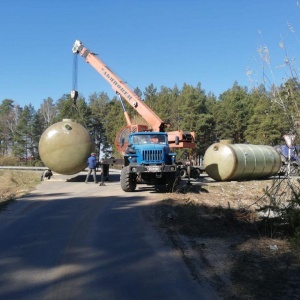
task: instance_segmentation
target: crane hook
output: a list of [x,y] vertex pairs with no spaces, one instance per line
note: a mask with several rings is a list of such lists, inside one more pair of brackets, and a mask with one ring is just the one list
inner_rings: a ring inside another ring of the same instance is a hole
[[73,99],[73,103],[76,107],[76,101],[78,97],[78,91],[73,89],[70,94],[72,99]]

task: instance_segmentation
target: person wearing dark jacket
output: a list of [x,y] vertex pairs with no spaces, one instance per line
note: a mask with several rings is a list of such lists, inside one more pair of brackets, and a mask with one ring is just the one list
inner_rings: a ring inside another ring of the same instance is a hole
[[89,177],[93,171],[93,175],[94,183],[98,183],[96,179],[96,168],[97,164],[96,157],[95,158],[96,154],[96,153],[92,152],[90,157],[89,157],[87,161],[89,170],[87,175],[86,178],[85,183],[87,183],[89,179]]
[[41,181],[44,181],[45,178],[48,178],[49,181],[53,175],[52,171],[50,170],[52,169],[48,169],[44,171],[41,176]]

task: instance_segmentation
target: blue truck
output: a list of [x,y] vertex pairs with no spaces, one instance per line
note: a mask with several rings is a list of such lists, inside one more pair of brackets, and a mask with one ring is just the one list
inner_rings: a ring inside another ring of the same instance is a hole
[[[71,51],[76,55],[80,55],[110,84],[121,104],[127,124],[127,127],[121,129],[115,140],[116,149],[122,154],[124,159],[123,166],[121,173],[121,186],[124,192],[133,192],[136,188],[138,181],[157,186],[159,188],[164,187],[167,192],[175,191],[177,183],[180,178],[178,168],[176,162],[176,154],[171,151],[171,149],[191,149],[195,148],[195,132],[179,130],[179,128],[175,131],[167,131],[171,126],[169,120],[164,121],[133,91],[127,86],[125,82],[106,65],[96,54],[85,47],[80,40],[76,40]],[[127,111],[126,106],[123,100],[138,114],[145,120],[140,125],[132,120]],[[78,93],[74,88],[70,93],[75,105]]]
[[125,149],[124,160],[124,166],[121,171],[121,176],[120,178],[122,190],[126,192],[133,192],[136,188],[137,182],[142,182],[147,184],[156,186],[160,190],[164,189],[167,193],[176,190],[180,177],[176,162],[176,153],[171,152],[168,141],[168,135],[164,132],[139,132],[137,133],[132,133],[129,135],[127,148]]

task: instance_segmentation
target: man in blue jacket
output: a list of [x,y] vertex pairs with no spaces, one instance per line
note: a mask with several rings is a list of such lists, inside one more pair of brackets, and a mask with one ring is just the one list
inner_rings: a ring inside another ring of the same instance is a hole
[[89,177],[93,171],[93,175],[94,183],[98,183],[96,179],[96,168],[97,164],[96,157],[95,158],[96,154],[96,153],[92,152],[94,153],[91,153],[91,156],[88,158],[88,162],[87,160],[89,170],[87,175],[86,178],[85,183],[87,183],[89,179]]

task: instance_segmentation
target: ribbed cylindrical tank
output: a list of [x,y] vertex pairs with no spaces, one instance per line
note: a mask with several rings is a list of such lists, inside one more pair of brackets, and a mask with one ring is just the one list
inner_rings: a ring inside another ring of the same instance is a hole
[[215,143],[208,148],[205,153],[204,158],[205,172],[212,178],[217,181],[243,180],[248,179],[258,179],[272,176],[278,173],[281,167],[281,157],[273,147],[262,145],[240,144],[233,144]]
[[57,173],[67,175],[72,175],[81,171],[87,166],[87,159],[94,150],[94,147],[92,139],[90,135],[84,127],[77,123],[69,119],[65,119],[61,122],[55,123],[46,129],[44,133],[43,133],[39,142],[39,153],[42,160],[46,167]]

